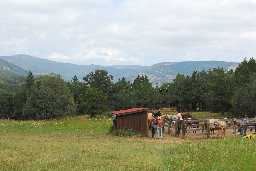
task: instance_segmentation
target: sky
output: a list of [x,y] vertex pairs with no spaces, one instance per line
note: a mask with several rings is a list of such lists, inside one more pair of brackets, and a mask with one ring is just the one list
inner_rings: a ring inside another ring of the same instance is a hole
[[26,54],[57,61],[79,64],[124,65],[131,65],[135,64],[146,65],[151,65],[160,62],[167,62],[195,60],[210,60],[233,61],[239,62],[246,57],[253,57],[256,53],[256,0],[141,0],[0,0],[0,55]]

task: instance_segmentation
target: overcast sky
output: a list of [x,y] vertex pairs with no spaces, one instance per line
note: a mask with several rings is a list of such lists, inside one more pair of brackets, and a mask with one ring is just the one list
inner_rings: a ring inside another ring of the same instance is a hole
[[245,57],[251,57],[256,55],[256,0],[143,0],[0,0],[0,55],[27,54],[59,61],[81,64],[101,64],[105,65],[116,64],[135,64],[150,65],[154,63],[168,61],[201,60],[213,60],[240,61]]

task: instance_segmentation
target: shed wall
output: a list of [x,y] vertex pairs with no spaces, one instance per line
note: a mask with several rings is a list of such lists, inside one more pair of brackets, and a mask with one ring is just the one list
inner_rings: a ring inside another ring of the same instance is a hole
[[120,129],[131,129],[139,132],[146,136],[148,135],[148,127],[147,116],[147,112],[139,112],[141,113],[136,113],[122,116],[118,116],[117,119],[117,128]]

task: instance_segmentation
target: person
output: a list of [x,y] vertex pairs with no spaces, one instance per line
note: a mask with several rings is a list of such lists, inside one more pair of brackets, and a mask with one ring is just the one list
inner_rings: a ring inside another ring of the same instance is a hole
[[186,127],[185,122],[182,118],[181,123],[182,137],[183,138],[184,138],[187,130],[186,131]]
[[157,137],[159,138],[163,138],[163,130],[162,129],[163,125],[163,121],[160,115],[159,117],[158,115],[157,120]]
[[182,114],[180,112],[179,114],[178,112],[177,117],[179,120],[183,120]]
[[248,117],[246,116],[244,120],[245,124],[244,125],[244,136],[246,136],[248,127],[249,121]]
[[165,116],[163,117],[162,118],[162,133],[164,136],[165,132],[165,127],[164,129],[166,121],[166,116]]
[[233,134],[237,135],[236,134],[237,130],[237,121],[235,117],[233,120]]
[[160,121],[159,125],[161,129],[160,130],[160,138],[163,138],[164,136],[164,126],[165,122],[163,117],[160,117]]
[[151,126],[152,138],[156,137],[155,136],[156,131],[157,127],[157,122],[155,117],[154,116],[151,122]]
[[255,125],[255,134],[256,132],[256,123]]
[[171,116],[167,116],[166,118],[167,118],[166,122],[168,126],[168,135],[171,135],[171,132],[172,120]]
[[241,137],[242,135],[243,137],[243,131],[242,120],[240,124],[239,123],[238,131]]
[[175,116],[177,116],[176,127],[176,136],[179,136],[181,132],[183,127],[182,126],[182,122],[184,125],[183,117],[182,119],[182,115],[183,114],[179,113]]
[[247,126],[248,122],[247,118],[244,118],[242,121],[240,129],[240,135],[242,136],[246,136],[247,130]]
[[116,129],[117,127],[117,119],[116,115],[112,115],[113,128]]

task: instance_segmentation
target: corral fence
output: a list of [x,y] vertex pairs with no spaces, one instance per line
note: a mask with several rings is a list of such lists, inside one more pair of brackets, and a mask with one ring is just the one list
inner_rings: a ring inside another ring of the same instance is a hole
[[[165,131],[166,129],[169,135],[179,137],[179,136],[184,137],[184,136],[191,137],[203,137],[207,138],[219,136],[219,131],[224,131],[222,132],[222,136],[231,135],[236,135],[238,134],[240,130],[238,129],[242,128],[246,128],[247,132],[256,132],[256,121],[254,120],[249,120],[248,123],[241,125],[234,123],[233,119],[229,119],[219,118],[218,121],[223,121],[226,123],[226,127],[221,130],[217,127],[213,127],[208,123],[209,119],[204,119],[200,120],[196,119],[185,119],[183,125],[180,130],[176,128],[178,127],[172,120],[172,123],[171,123],[167,121],[165,125]],[[237,123],[241,123],[241,120],[237,120]]]

